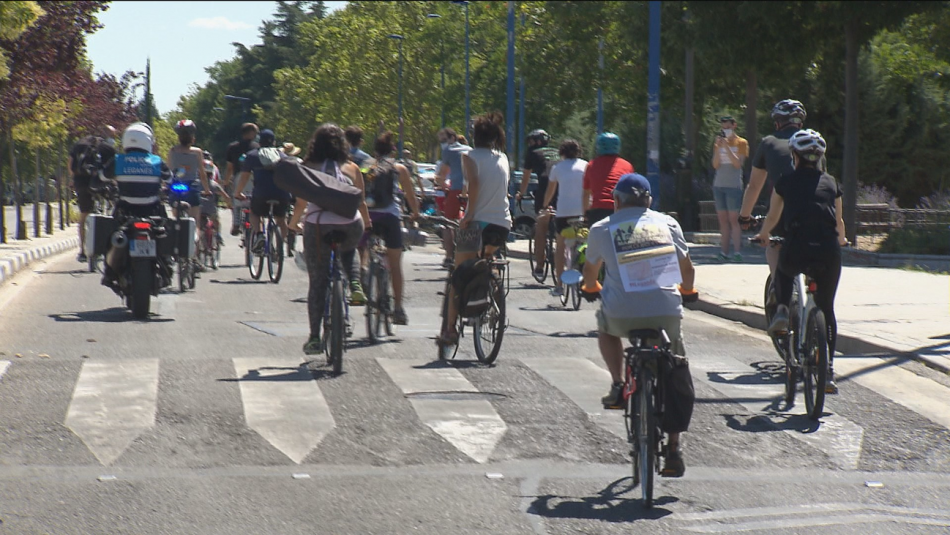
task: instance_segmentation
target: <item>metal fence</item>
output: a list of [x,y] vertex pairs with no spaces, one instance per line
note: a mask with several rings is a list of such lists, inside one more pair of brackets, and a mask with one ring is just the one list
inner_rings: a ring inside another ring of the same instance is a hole
[[950,226],[950,210],[922,209],[909,209],[893,208],[887,204],[858,204],[857,209],[857,235],[875,235],[886,234],[895,229],[937,230]]

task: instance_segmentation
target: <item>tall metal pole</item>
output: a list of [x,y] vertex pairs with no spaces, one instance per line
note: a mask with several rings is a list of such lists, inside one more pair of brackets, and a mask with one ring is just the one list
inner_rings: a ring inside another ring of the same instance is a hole
[[152,104],[150,88],[150,58],[147,58],[146,77],[145,84],[146,82],[145,99],[145,123],[152,127],[152,118],[151,116]]
[[[519,162],[523,162],[525,150],[524,143],[524,134],[526,118],[525,115],[525,85],[523,71],[520,75],[519,102],[519,123],[518,144]],[[522,35],[524,34],[525,18],[524,12],[521,16]]]
[[442,60],[441,71],[441,127],[443,130],[446,126],[445,105],[445,63],[444,40],[440,40],[440,51]]
[[598,63],[601,79],[598,85],[597,94],[597,132],[598,134],[602,133],[604,129],[603,122],[603,92],[602,88],[603,80],[604,60],[603,53],[604,40],[601,38],[598,45],[599,51],[599,59]]
[[657,209],[660,203],[659,161],[660,135],[660,103],[659,99],[660,81],[660,17],[661,3],[657,0],[650,0],[649,5],[649,41],[648,64],[648,104],[647,127],[647,176],[653,192],[653,204],[650,208]]
[[398,40],[399,46],[399,79],[398,102],[398,113],[399,135],[398,150],[397,159],[402,158],[403,154],[404,132],[403,107],[403,66],[402,43],[402,39]]
[[508,40],[507,73],[507,111],[506,124],[507,130],[506,135],[507,139],[506,150],[509,161],[511,161],[513,155],[514,119],[514,105],[515,51],[515,17],[514,0],[508,0],[508,17],[507,24]]
[[465,12],[465,48],[466,64],[465,87],[465,123],[464,130],[471,143],[470,122],[470,51],[469,28],[469,2],[464,2]]

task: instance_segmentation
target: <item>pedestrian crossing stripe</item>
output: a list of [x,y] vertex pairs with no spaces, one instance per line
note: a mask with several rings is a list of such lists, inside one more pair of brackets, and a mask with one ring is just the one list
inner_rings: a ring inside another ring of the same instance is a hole
[[0,360],[0,378],[1,380],[3,376],[10,364],[10,361],[2,360]]

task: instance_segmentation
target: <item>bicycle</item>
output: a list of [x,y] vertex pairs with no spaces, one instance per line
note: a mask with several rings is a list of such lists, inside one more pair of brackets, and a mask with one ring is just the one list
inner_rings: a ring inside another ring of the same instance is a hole
[[[184,182],[174,181],[170,184],[168,193],[169,203],[175,212],[175,236],[188,229],[188,225],[183,223],[190,218],[187,215],[191,205],[184,200],[190,189],[190,185]],[[180,240],[176,238],[172,255],[178,266],[178,280],[179,292],[183,293],[187,289],[194,289],[196,276],[195,260],[187,256],[187,251],[179,251]]]
[[[255,280],[259,280],[263,272],[263,266],[266,259],[268,270],[268,275],[271,282],[279,283],[282,274],[284,259],[284,246],[282,236],[274,214],[275,206],[282,202],[277,200],[267,200],[269,208],[264,225],[265,231],[263,247],[260,252],[254,252],[253,236],[249,225],[246,235],[250,234],[249,240],[245,244],[248,266],[251,277]],[[258,257],[257,262],[254,261],[254,256]]]
[[[528,238],[529,248],[528,254],[529,266],[533,278],[540,284],[544,284],[549,272],[554,279],[554,263],[555,237],[556,229],[553,215],[549,218],[548,229],[545,244],[545,253],[543,262],[540,268],[540,275],[536,271],[535,248],[535,240],[533,235]],[[558,283],[554,281],[555,285]]]
[[366,327],[370,343],[375,345],[381,336],[381,329],[385,330],[386,336],[394,336],[394,324],[393,319],[394,305],[393,298],[390,291],[391,283],[386,250],[383,239],[379,236],[370,232],[368,248],[370,259],[365,287],[366,296],[365,313]]
[[[90,187],[94,202],[93,214],[106,214],[110,215],[114,212],[115,202],[118,196],[118,187],[110,182],[106,182],[100,187]],[[90,273],[95,272],[104,273],[103,268],[104,255],[91,254],[87,256],[88,268]]]
[[[505,306],[507,291],[505,284],[509,261],[496,253],[489,261],[491,272],[488,293],[489,306],[477,317],[465,318],[459,309],[456,326],[460,339],[464,334],[465,326],[471,326],[476,357],[482,363],[492,365],[498,357],[507,325]],[[448,270],[441,312],[442,322],[437,340],[438,360],[454,359],[458,351],[459,343],[449,344],[442,340],[441,334],[447,331],[448,310],[452,287],[452,280],[455,269],[452,265]],[[441,217],[424,216],[427,220],[436,221],[456,230],[460,227],[457,222]],[[485,257],[484,245],[479,256]]]
[[331,251],[325,308],[323,318],[323,331],[325,339],[324,349],[335,376],[342,373],[342,367],[343,355],[346,349],[345,340],[352,336],[347,291],[348,285],[345,280],[339,246],[345,239],[344,231],[334,231],[327,234],[324,238],[324,243],[329,246]]
[[[628,334],[631,347],[625,348],[625,378],[623,386],[624,414],[628,441],[631,445],[632,472],[633,486],[640,485],[644,507],[649,508],[653,507],[654,474],[661,473],[660,459],[666,457],[670,450],[664,439],[664,433],[660,426],[664,396],[663,386],[665,382],[659,376],[664,368],[657,363],[660,358],[673,359],[670,340],[665,329],[632,329]],[[651,346],[647,343],[647,339],[660,339],[660,346]]]
[[218,243],[217,234],[212,217],[202,213],[201,218],[202,237],[199,242],[200,246],[199,255],[202,257],[204,265],[217,271],[219,264],[221,251]]
[[[792,296],[789,306],[789,323],[787,331],[783,338],[785,367],[785,402],[788,407],[793,406],[798,382],[802,381],[807,415],[811,420],[818,420],[822,414],[829,362],[829,353],[827,323],[823,312],[815,302],[814,296],[817,291],[817,284],[812,273],[801,273],[793,279]],[[771,236],[769,245],[774,246],[784,243],[784,238]],[[749,239],[754,243],[760,243],[756,240]]]
[[560,286],[562,290],[559,298],[561,305],[566,307],[569,301],[575,311],[579,310],[581,303],[580,291],[582,275],[578,261],[580,248],[587,240],[587,230],[582,217],[568,219],[572,232],[568,232],[568,228],[561,232],[563,237],[566,232],[565,240],[565,269],[561,276]]

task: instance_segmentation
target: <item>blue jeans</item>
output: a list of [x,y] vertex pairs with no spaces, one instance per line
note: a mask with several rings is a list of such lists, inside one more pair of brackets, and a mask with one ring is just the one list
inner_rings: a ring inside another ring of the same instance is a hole
[[742,204],[743,192],[742,188],[724,187],[714,187],[713,190],[716,210],[720,211],[739,212]]

